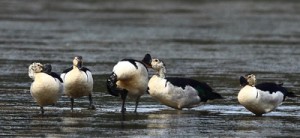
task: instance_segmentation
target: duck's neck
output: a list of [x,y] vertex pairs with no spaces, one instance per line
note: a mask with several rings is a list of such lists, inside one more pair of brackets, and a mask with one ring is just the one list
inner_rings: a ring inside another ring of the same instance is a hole
[[158,73],[159,77],[164,78],[165,78],[166,69],[164,67],[162,68],[158,71]]
[[248,86],[255,87],[255,85],[253,84]]
[[79,66],[73,65],[73,69],[77,69],[80,70],[81,68],[81,66]]
[[34,70],[29,70],[28,75],[33,81],[35,78],[36,72],[32,71]]

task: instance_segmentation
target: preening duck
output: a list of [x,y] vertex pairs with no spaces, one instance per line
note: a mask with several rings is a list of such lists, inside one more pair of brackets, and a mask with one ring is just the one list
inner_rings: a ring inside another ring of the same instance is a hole
[[285,100],[286,96],[294,97],[296,96],[293,92],[288,92],[287,89],[282,86],[284,84],[268,83],[270,82],[264,83],[256,84],[256,79],[255,75],[251,74],[246,74],[248,75],[242,76],[240,78],[240,83],[243,88],[240,91],[238,95],[238,99],[239,103],[245,107],[245,108],[253,113],[257,116],[261,116],[266,113],[270,112],[280,105],[284,100]]
[[124,59],[118,62],[113,68],[112,72],[108,78],[107,81],[107,89],[109,93],[110,94],[114,96],[119,96],[120,94],[122,101],[122,105],[121,112],[123,113],[126,111],[125,104],[126,99],[127,95],[132,98],[136,100],[135,108],[134,112],[137,112],[137,109],[140,97],[147,91],[148,77],[148,71],[147,67],[149,67],[150,66],[151,58],[150,54],[146,54],[143,60],[141,61],[136,60],[132,59]]
[[155,99],[161,103],[170,107],[181,110],[183,108],[192,108],[199,105],[201,102],[205,102],[209,100],[218,99],[222,99],[222,96],[220,94],[213,92],[212,88],[208,85],[206,83],[197,81],[192,79],[186,78],[169,77],[165,77],[166,69],[164,63],[158,59],[152,59],[151,66],[156,72],[157,70],[157,74],[152,76],[148,84],[149,90],[148,90],[150,95]]
[[28,73],[29,77],[33,79],[34,80],[32,84],[31,83],[30,91],[32,96],[37,103],[40,107],[41,113],[44,114],[44,110],[43,107],[47,105],[51,105],[55,104],[58,100],[62,92],[62,84],[61,79],[52,76],[58,76],[57,74],[53,72],[51,74],[53,75],[50,75],[44,72],[44,66],[40,63],[33,63],[29,66],[29,70]]
[[84,96],[88,96],[89,98],[89,109],[95,109],[95,107],[93,104],[92,99],[93,83],[93,79],[91,71],[88,68],[84,67],[83,66],[83,60],[81,56],[75,56],[73,60],[73,66],[63,71],[62,75],[61,73],[61,78],[63,79],[64,83],[64,93],[70,98],[71,102],[71,110],[73,110],[74,103],[74,99],[77,98],[83,97]]

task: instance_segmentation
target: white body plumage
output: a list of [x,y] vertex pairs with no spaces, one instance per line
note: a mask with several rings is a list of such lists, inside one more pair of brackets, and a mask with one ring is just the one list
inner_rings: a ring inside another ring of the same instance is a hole
[[126,60],[124,61],[120,61],[114,66],[113,71],[118,77],[118,81],[116,82],[117,86],[117,88],[122,89],[126,89],[128,92],[128,96],[135,99],[138,98],[144,94],[147,90],[148,80],[148,72],[146,68],[142,63],[135,61],[135,65]]
[[259,83],[261,84],[256,84],[256,78],[254,74],[248,74],[240,77],[240,83],[243,87],[240,91],[237,98],[238,98],[239,103],[245,107],[245,108],[258,116],[260,116],[263,114],[270,112],[280,105],[285,99],[287,96],[291,97],[295,97],[295,94],[291,92],[288,92],[287,89],[282,86],[284,84],[278,84],[269,82]]
[[83,96],[87,96],[92,93],[93,87],[93,80],[92,73],[88,70],[85,71],[85,72],[81,70],[76,67],[74,67],[71,71],[62,74],[61,77],[63,79],[64,83],[64,93],[69,97],[74,98],[78,98]]
[[262,115],[262,114],[270,112],[280,105],[284,99],[284,95],[283,93],[278,91],[276,92],[271,93],[268,91],[264,91],[260,90],[253,86],[246,85],[246,86],[241,89],[238,95],[238,99],[239,103],[245,107],[248,110],[252,112],[257,115]]
[[92,101],[93,81],[92,73],[91,72],[88,68],[84,67],[83,66],[83,60],[82,56],[75,56],[73,60],[73,66],[63,71],[63,72],[60,77],[61,77],[64,83],[64,94],[70,98],[71,102],[71,110],[73,110],[74,103],[74,99],[77,98],[83,97],[84,96],[88,96],[89,98],[89,108],[87,109],[91,109],[94,110],[95,108]]
[[143,59],[143,60],[140,61],[132,59],[124,59],[118,62],[113,68],[112,72],[109,76],[107,80],[107,87],[108,93],[114,96],[120,96],[122,100],[122,105],[121,112],[124,114],[126,110],[125,106],[125,102],[128,95],[131,98],[135,99],[136,105],[135,103],[135,108],[134,112],[137,112],[137,109],[140,97],[147,91],[148,79],[148,72],[147,67],[151,66],[150,65],[151,60],[151,56],[150,54],[146,54]]
[[180,87],[175,86],[169,82],[167,82],[167,80],[156,75],[153,75],[149,81],[149,92],[152,97],[161,103],[176,109],[189,108],[195,107],[195,106],[199,105],[201,100],[197,93],[197,91],[192,87],[191,86],[187,86],[183,89]]
[[165,78],[166,69],[164,63],[158,59],[152,59],[151,66],[157,73],[159,75],[153,75],[148,84],[149,89],[149,93],[153,98],[157,100],[161,103],[176,109],[188,108],[192,108],[199,105],[202,102],[206,102],[207,100],[220,99],[223,97],[217,93],[213,92],[212,88],[206,84],[206,83],[187,78],[169,77]]
[[34,63],[29,66],[29,70],[28,73],[29,77],[33,79],[34,80],[32,84],[31,83],[30,92],[31,94],[34,99],[41,108],[43,114],[43,110],[42,107],[47,105],[51,105],[56,103],[60,97],[62,92],[63,86],[59,79],[47,74],[42,72],[43,70],[43,65],[39,63]]
[[36,73],[34,78],[35,78],[33,83],[31,84],[30,91],[33,98],[34,98],[38,105],[42,107],[43,106],[55,104],[58,100],[62,92],[62,88],[63,86],[61,82],[56,78],[54,78],[51,76],[45,73]]

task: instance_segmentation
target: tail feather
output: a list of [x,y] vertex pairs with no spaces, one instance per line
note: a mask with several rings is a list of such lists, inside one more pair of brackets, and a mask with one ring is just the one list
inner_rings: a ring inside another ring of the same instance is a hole
[[208,98],[210,99],[208,100],[219,99],[223,99],[223,98],[220,94],[215,92],[212,92],[210,93]]
[[214,92],[212,88],[210,86],[203,82],[198,82],[198,85],[196,87],[194,86],[198,92],[198,95],[201,99],[201,101],[206,102],[207,100],[222,99],[224,98],[218,93]]
[[200,94],[199,95],[201,99],[201,101],[206,102],[207,100],[222,99],[224,98],[218,93],[210,91],[205,91],[204,93]]
[[285,95],[288,97],[299,97],[299,95],[296,95],[296,94],[292,92],[289,92]]

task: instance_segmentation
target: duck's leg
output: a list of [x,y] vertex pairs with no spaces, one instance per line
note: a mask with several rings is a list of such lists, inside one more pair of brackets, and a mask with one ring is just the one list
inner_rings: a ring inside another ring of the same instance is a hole
[[74,99],[75,98],[70,98],[71,102],[71,109],[73,112]]
[[139,96],[136,100],[135,108],[134,112],[137,113],[137,109],[139,102],[140,97]]
[[255,114],[256,117],[262,117],[262,114]]
[[42,106],[41,105],[40,110],[42,115],[44,115],[44,110]]
[[95,106],[93,104],[92,98],[92,94],[89,94],[89,108],[87,109],[94,110],[95,110]]
[[122,103],[122,107],[121,112],[124,114],[126,110],[125,105],[125,103],[128,92],[127,90],[123,89],[124,90],[120,93],[121,95]]

